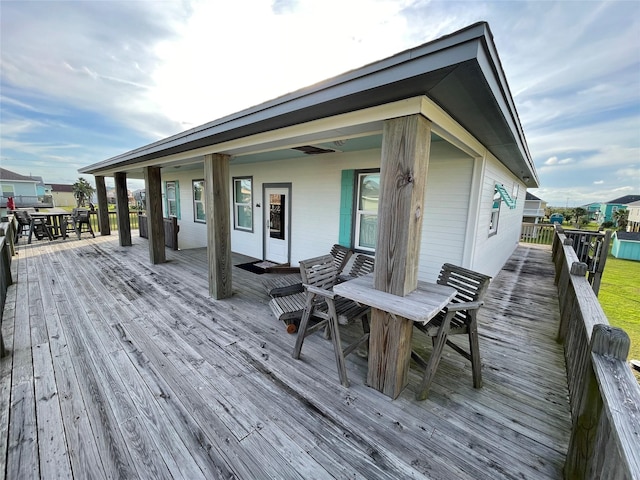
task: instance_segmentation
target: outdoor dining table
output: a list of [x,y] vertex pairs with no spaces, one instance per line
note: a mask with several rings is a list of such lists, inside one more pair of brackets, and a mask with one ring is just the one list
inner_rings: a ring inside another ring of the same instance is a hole
[[[371,327],[367,381],[368,385],[393,398],[397,397],[408,382],[408,369],[411,351],[411,342],[401,341],[402,336],[392,334],[407,328],[413,330],[413,322],[427,322],[437,315],[456,295],[457,291],[452,287],[423,281],[419,281],[416,290],[404,296],[400,296],[375,289],[373,285],[373,273],[334,286],[333,290],[336,294],[387,313],[393,323],[390,336],[388,326],[383,322],[371,321]],[[391,382],[385,381],[385,377],[391,378]],[[380,342],[373,339],[382,339],[386,340]]]
[[31,221],[30,230],[29,228],[28,244],[31,244],[32,236],[34,232],[37,219],[43,219],[50,229],[51,233],[54,238],[60,237],[67,238],[66,228],[67,222],[68,212],[37,212],[33,213],[30,213]]

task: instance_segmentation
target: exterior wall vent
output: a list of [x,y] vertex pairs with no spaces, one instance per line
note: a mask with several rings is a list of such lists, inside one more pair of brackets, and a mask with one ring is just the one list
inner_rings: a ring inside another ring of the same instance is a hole
[[313,146],[302,146],[298,147],[295,147],[292,149],[297,150],[309,155],[315,155],[328,153],[332,153],[336,152],[336,150],[325,148]]

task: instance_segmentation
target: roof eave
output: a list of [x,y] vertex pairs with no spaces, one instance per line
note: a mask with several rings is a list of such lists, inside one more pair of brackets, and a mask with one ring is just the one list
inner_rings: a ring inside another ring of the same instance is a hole
[[[488,24],[481,22],[450,35],[308,87],[111,158],[82,168],[79,172],[93,174],[162,157],[315,120],[375,106],[424,94],[431,98],[481,142],[516,175],[524,179],[527,187],[538,187],[538,179],[490,32]],[[456,101],[443,93],[454,88],[463,89],[466,94],[474,98],[477,111],[457,108]],[[465,80],[464,74],[467,70],[484,79],[484,85],[472,85],[473,79]],[[479,131],[486,122],[485,116],[495,123],[485,132]],[[461,69],[459,75],[455,74],[455,69]]]

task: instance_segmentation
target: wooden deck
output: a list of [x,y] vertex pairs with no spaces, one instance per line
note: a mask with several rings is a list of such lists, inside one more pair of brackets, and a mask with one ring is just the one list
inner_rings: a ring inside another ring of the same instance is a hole
[[[410,386],[394,401],[366,386],[366,360],[353,355],[346,359],[351,388],[340,386],[330,343],[317,334],[306,340],[300,362],[290,358],[295,340],[271,314],[261,284],[264,277],[233,267],[234,297],[218,302],[207,297],[206,251],[167,251],[169,263],[150,266],[146,241],[134,235],[132,247],[119,247],[116,236],[21,244],[13,265],[15,285],[10,288],[2,328],[10,354],[1,360],[0,401],[0,466],[5,478],[181,478],[302,479],[345,478],[382,479],[416,478],[477,479],[521,478],[528,479],[561,478],[570,427],[563,353],[555,338],[559,315],[549,247],[521,246],[491,285],[485,308],[481,312],[480,337],[485,387],[473,390],[470,370],[456,354],[444,357],[427,401],[413,399],[420,376],[412,370]],[[431,349],[423,338],[413,340],[423,349]],[[249,260],[236,255],[237,263]]]

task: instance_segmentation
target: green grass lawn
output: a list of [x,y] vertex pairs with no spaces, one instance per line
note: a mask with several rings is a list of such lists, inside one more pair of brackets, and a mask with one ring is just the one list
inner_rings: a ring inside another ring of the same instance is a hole
[[618,259],[609,254],[605,267],[598,297],[604,311],[608,318],[611,325],[624,329],[631,338],[631,347],[629,359],[640,359],[640,262]]

